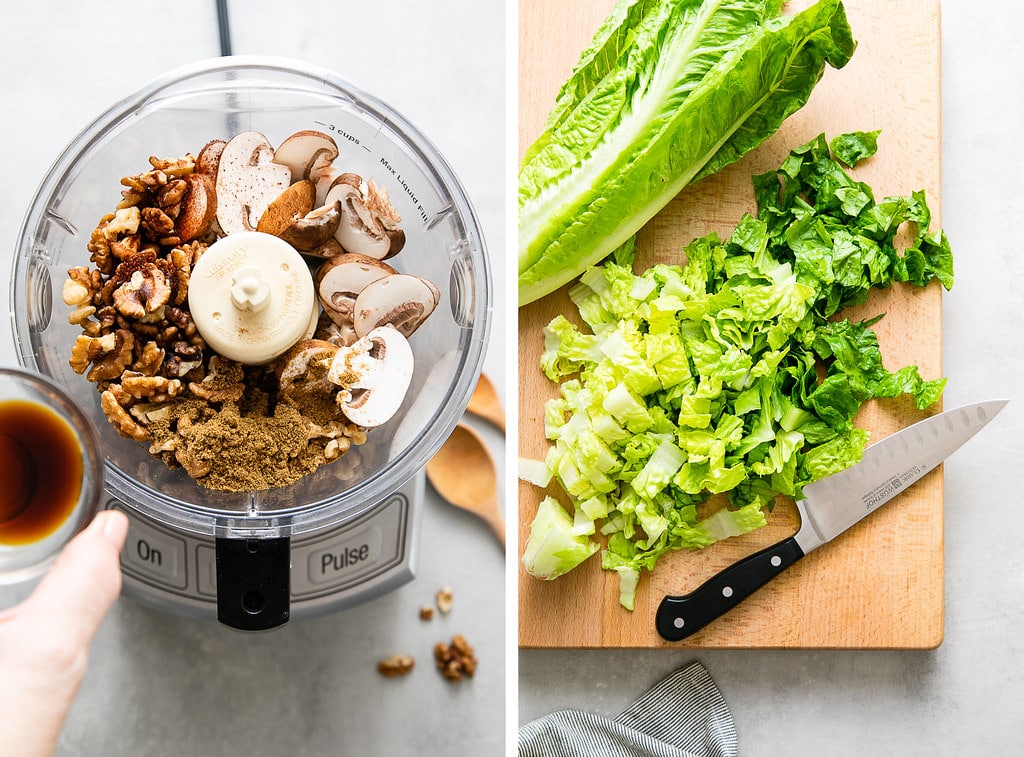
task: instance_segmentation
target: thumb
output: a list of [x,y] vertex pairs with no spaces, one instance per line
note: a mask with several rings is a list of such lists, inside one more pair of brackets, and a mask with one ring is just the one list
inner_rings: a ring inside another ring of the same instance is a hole
[[65,547],[47,574],[32,594],[19,609],[20,619],[38,628],[49,627],[61,629],[71,643],[88,646],[120,592],[121,578],[119,555],[127,536],[128,520],[123,513],[116,511],[103,511],[96,516],[91,524]]

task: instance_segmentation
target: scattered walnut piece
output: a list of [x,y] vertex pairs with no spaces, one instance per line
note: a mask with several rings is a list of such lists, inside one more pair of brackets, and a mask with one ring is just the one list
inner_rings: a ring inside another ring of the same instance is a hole
[[455,634],[449,644],[442,642],[435,645],[434,652],[437,667],[445,678],[452,681],[458,681],[466,677],[473,677],[478,663],[473,648],[461,634]]
[[149,434],[146,428],[137,422],[119,401],[115,392],[109,389],[101,393],[101,407],[109,421],[122,436],[138,441],[144,441],[148,439]]
[[419,615],[420,619],[424,621],[429,621],[433,619],[434,615],[434,609],[431,605],[427,605],[420,608]]
[[122,377],[121,386],[126,393],[137,400],[145,398],[152,402],[159,403],[166,402],[180,394],[182,389],[182,382],[178,379],[171,379],[161,376],[149,376],[133,371],[125,371]]
[[453,590],[451,586],[444,586],[436,593],[436,601],[438,609],[443,613],[446,614],[450,612],[452,606],[453,596]]
[[403,654],[395,654],[390,657],[380,660],[377,666],[378,672],[385,677],[396,677],[408,675],[413,669],[415,664],[414,660],[411,656]]

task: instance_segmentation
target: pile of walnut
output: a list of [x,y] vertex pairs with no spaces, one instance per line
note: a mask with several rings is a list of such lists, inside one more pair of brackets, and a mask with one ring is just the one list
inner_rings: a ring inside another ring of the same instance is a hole
[[473,648],[461,634],[455,634],[450,643],[440,642],[434,646],[435,664],[445,678],[451,681],[460,681],[467,677],[472,678],[475,672],[478,662]]
[[[183,466],[189,475],[212,488],[251,489],[252,481],[208,483],[206,477],[219,463],[190,449],[191,429],[229,408],[239,417],[272,418],[280,404],[287,406],[301,418],[308,450],[287,446],[289,458],[302,458],[301,465],[292,465],[294,479],[266,482],[266,486],[289,483],[365,440],[365,430],[388,420],[403,400],[360,384],[357,368],[375,365],[389,338],[404,340],[432,313],[441,296],[436,287],[425,279],[401,273],[382,261],[400,252],[406,239],[386,192],[354,173],[339,173],[332,167],[339,150],[328,134],[300,131],[282,142],[276,152],[263,135],[252,131],[208,143],[194,159],[191,154],[179,159],[150,158],[151,170],[122,179],[122,199],[114,211],[101,219],[88,244],[92,266],[70,268],[61,296],[72,309],[68,320],[82,329],[72,348],[69,364],[99,388],[103,410],[120,435],[144,443],[170,467]],[[270,365],[244,366],[215,354],[198,332],[188,310],[189,276],[205,249],[223,235],[255,230],[280,236],[317,266],[313,279],[322,311],[313,334]],[[333,403],[311,403],[310,391],[329,372],[333,386],[321,385]],[[404,356],[399,372],[412,372],[412,352],[406,347],[392,352]],[[379,335],[383,326],[393,327],[383,340]]]

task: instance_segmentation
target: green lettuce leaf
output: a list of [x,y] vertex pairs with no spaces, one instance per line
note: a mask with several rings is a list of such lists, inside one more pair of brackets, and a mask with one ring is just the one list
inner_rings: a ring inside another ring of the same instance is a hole
[[525,154],[519,176],[519,304],[530,302],[560,287],[620,247],[686,185],[739,159],[776,131],[784,119],[803,106],[827,64],[839,69],[849,61],[855,47],[841,1],[823,0],[793,17],[781,17],[781,0],[620,0],[560,91],[543,133]]
[[535,577],[547,580],[556,578],[574,568],[597,551],[599,547],[597,543],[591,542],[584,536],[578,536],[573,533],[573,519],[552,497],[546,497],[541,503],[531,529],[523,559],[524,566],[529,574]]

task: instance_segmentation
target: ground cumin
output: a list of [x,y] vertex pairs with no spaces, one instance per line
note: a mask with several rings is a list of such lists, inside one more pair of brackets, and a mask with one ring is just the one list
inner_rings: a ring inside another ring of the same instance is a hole
[[[312,392],[282,398],[257,388],[256,376],[249,376],[245,393],[238,401],[225,401],[219,405],[192,398],[165,404],[149,422],[150,451],[172,467],[182,466],[198,483],[207,488],[230,491],[254,491],[290,484],[338,457],[338,444],[343,445],[342,453],[352,444],[361,444],[366,438],[365,431],[347,422],[331,394]],[[333,442],[334,449],[328,454],[325,448]]]
[[225,403],[221,410],[208,420],[190,423],[178,432],[183,450],[177,454],[188,456],[190,464],[210,471],[198,481],[207,488],[232,491],[260,490],[292,483],[326,462],[322,444],[308,437],[305,419],[298,409],[284,403],[278,403],[272,416],[241,414],[237,403]]

